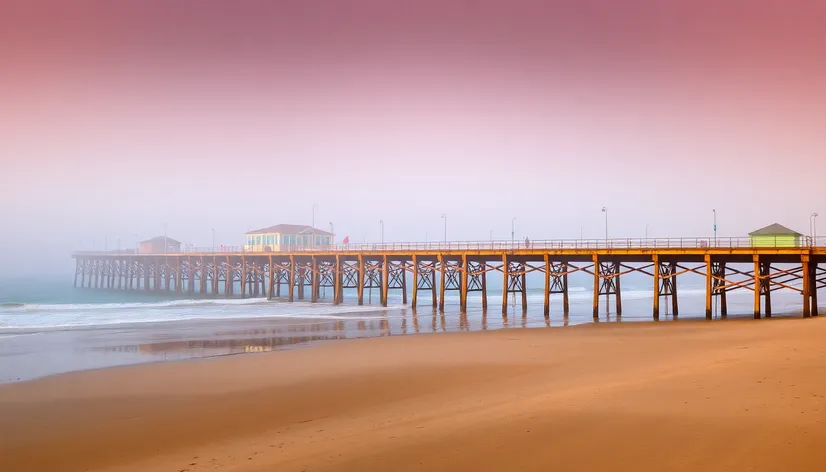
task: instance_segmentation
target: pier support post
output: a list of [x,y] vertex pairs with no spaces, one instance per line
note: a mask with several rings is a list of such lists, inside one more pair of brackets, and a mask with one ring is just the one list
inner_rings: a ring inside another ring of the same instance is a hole
[[598,255],[595,253],[592,255],[593,265],[594,263],[593,270],[594,279],[593,284],[593,308],[592,312],[594,321],[599,321],[599,310],[600,278],[600,264]]
[[432,297],[432,308],[435,310],[437,307],[437,296],[436,279],[436,275],[435,264],[430,271],[430,285]]
[[444,311],[445,299],[445,284],[446,282],[445,277],[446,271],[445,264],[445,260],[442,254],[438,254],[438,258],[440,274],[439,310],[442,314]]
[[802,286],[803,304],[803,315],[806,319],[811,316],[811,307],[810,303],[811,293],[811,275],[809,255],[802,255],[801,260],[803,280]]
[[653,301],[653,317],[654,321],[659,321],[660,315],[660,267],[659,256],[656,254],[652,255],[653,267],[653,280],[654,284]]
[[340,255],[335,255],[334,292],[334,304],[338,305],[339,304],[343,303],[342,283],[343,279],[341,259]]
[[507,255],[503,253],[502,259],[503,267],[502,265],[503,279],[502,302],[502,314],[507,316],[507,308],[508,288],[508,284],[510,276],[509,271],[509,263]]
[[297,268],[298,282],[297,292],[298,300],[300,301],[304,300],[304,293],[306,277],[306,269],[305,264],[301,263]]
[[358,295],[358,305],[363,305],[364,303],[365,266],[365,263],[361,254],[358,257],[358,287],[357,291]]
[[246,258],[243,254],[241,257],[240,280],[241,297],[242,299],[246,298],[247,290],[247,286],[249,282],[248,271],[246,260]]
[[312,256],[312,267],[311,274],[312,272],[311,289],[311,303],[317,303],[318,301],[320,289],[319,287],[320,283],[320,278],[318,272],[319,268],[318,263],[316,256]]
[[400,277],[402,296],[402,301],[403,305],[408,305],[407,280],[407,261],[405,261],[400,264]]
[[464,313],[467,311],[467,304],[468,276],[468,272],[469,268],[466,253],[462,253],[462,265],[461,269],[459,273],[460,281],[460,311]]
[[568,274],[568,262],[563,262],[561,267],[563,272],[562,274],[563,294],[563,316],[567,318],[569,314],[569,297]]
[[143,257],[141,260],[141,265],[143,269],[144,279],[144,288],[143,286],[144,291],[150,291],[150,272],[152,267],[150,263],[152,261],[147,257]]
[[160,291],[162,287],[162,267],[161,262],[163,261],[159,258],[155,258],[155,263],[154,282],[153,291]]
[[754,279],[753,291],[754,299],[754,308],[753,312],[754,316],[754,319],[761,319],[761,302],[760,297],[762,289],[761,284],[761,269],[759,259],[759,255],[753,255],[754,269],[753,275]]
[[615,299],[615,304],[617,317],[618,321],[622,314],[622,306],[621,283],[621,275],[622,267],[620,263],[616,262],[613,266],[614,275]]
[[267,296],[269,300],[273,299],[274,293],[273,288],[274,290],[275,276],[275,269],[272,255],[270,253],[268,263],[269,261],[268,271],[269,281],[268,279],[269,289],[267,292]]
[[290,255],[290,266],[288,282],[288,301],[293,303],[294,299],[295,271],[295,259],[293,255]]
[[679,312],[678,294],[677,277],[677,263],[673,261],[670,265],[670,270],[671,274],[670,278],[672,285],[671,284],[672,302],[672,310],[674,319],[678,318]]
[[180,295],[183,291],[182,285],[183,283],[181,263],[181,256],[175,256],[176,262],[175,261],[176,266],[176,270],[174,275],[175,287],[175,292]]
[[818,264],[816,261],[810,260],[809,264],[810,274],[809,280],[810,284],[810,295],[811,301],[810,310],[811,316],[819,316],[817,291],[818,285]]
[[726,273],[726,262],[712,262],[713,281],[712,279],[713,288],[712,293],[720,299],[720,314],[721,318],[727,318],[727,306],[725,281]]
[[544,256],[545,273],[544,274],[544,316],[548,319],[550,315],[550,311],[551,271],[550,256],[546,253]]
[[419,277],[419,265],[416,254],[412,255],[413,267],[413,290],[411,304],[411,308],[415,309],[417,304],[418,293]]
[[522,267],[521,280],[521,295],[522,307],[523,315],[527,310],[527,297],[526,278],[527,268],[524,264]]
[[488,306],[486,276],[488,268],[486,260],[481,263],[481,268],[482,272],[480,275],[481,279],[482,305],[482,309],[483,313],[487,311]]
[[76,268],[75,272],[74,279],[73,287],[76,288],[77,286],[78,275],[81,270],[81,259],[77,257],[76,262]]
[[769,318],[772,316],[771,289],[771,265],[767,262],[761,262],[760,266],[761,268],[761,288],[764,299],[764,312],[766,317]]
[[382,270],[381,298],[381,307],[388,307],[389,274],[389,263],[388,256],[384,255],[383,259]]
[[706,273],[705,296],[705,317],[708,321],[712,319],[712,306],[713,274],[711,257],[708,253],[704,257],[706,265]]

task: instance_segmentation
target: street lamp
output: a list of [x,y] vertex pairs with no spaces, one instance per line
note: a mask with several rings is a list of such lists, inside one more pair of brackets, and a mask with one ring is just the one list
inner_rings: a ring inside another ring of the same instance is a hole
[[444,221],[444,242],[447,243],[447,218],[445,213],[441,214],[441,217]]
[[332,222],[329,222],[331,237],[331,244],[334,243],[334,234],[335,236],[334,230],[334,226]]
[[716,213],[716,209],[713,209],[713,226],[714,242],[715,248],[717,245],[717,230]]
[[315,226],[315,212],[318,204],[314,203],[312,205],[312,219],[311,226],[314,230]]
[[512,246],[514,245],[515,239],[515,223],[516,217],[513,217],[512,220]]
[[817,245],[816,240],[817,235],[816,230],[816,218],[819,216],[818,213],[812,213],[810,217],[810,233],[812,240],[812,245],[816,246]]
[[604,213],[605,217],[605,237],[606,245],[607,247],[608,239],[608,212],[607,207],[602,207],[602,212]]
[[383,245],[384,241],[384,224],[383,220],[380,220],[381,234],[381,242]]
[[211,229],[212,235],[212,251],[214,254],[215,250],[215,233],[216,233],[214,228]]

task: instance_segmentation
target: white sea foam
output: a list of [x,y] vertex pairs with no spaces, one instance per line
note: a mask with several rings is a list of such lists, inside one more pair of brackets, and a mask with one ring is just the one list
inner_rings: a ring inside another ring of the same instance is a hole
[[144,303],[68,304],[34,304],[0,308],[0,331],[14,329],[62,328],[69,327],[204,320],[254,318],[287,318],[320,319],[371,319],[379,317],[369,313],[387,309],[373,306],[335,305],[327,303],[312,304],[304,302],[289,303],[252,299],[217,300],[179,300]]

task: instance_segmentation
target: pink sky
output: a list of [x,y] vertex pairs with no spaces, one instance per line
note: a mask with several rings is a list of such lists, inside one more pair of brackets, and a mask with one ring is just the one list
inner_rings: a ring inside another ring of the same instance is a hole
[[310,223],[313,200],[318,204],[317,227],[335,221],[337,234],[378,239],[378,219],[385,220],[388,240],[438,239],[443,211],[451,215],[450,239],[508,238],[513,215],[520,221],[518,233],[537,239],[602,235],[601,205],[611,207],[613,236],[641,236],[647,222],[654,236],[702,235],[709,231],[710,208],[718,208],[722,232],[738,236],[775,220],[805,233],[812,210],[826,214],[826,158],[826,3],[815,1],[716,0],[546,1],[136,1],[1,1],[0,16],[0,136],[2,219],[18,230],[2,236],[3,247],[44,245],[41,230],[58,226],[68,242],[49,247],[58,255],[91,240],[156,236],[168,222],[171,236],[206,245],[214,227],[228,244],[239,244],[245,229],[283,222]]

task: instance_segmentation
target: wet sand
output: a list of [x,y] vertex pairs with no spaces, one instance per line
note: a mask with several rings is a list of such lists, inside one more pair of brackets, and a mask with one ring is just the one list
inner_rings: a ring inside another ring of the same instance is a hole
[[252,471],[525,470],[697,470],[826,471],[826,456],[820,449],[826,437],[826,318],[752,321],[607,324],[577,326],[564,329],[532,329],[365,339],[322,344],[310,349],[139,365],[73,373],[0,386],[0,471],[196,471],[209,470]]

